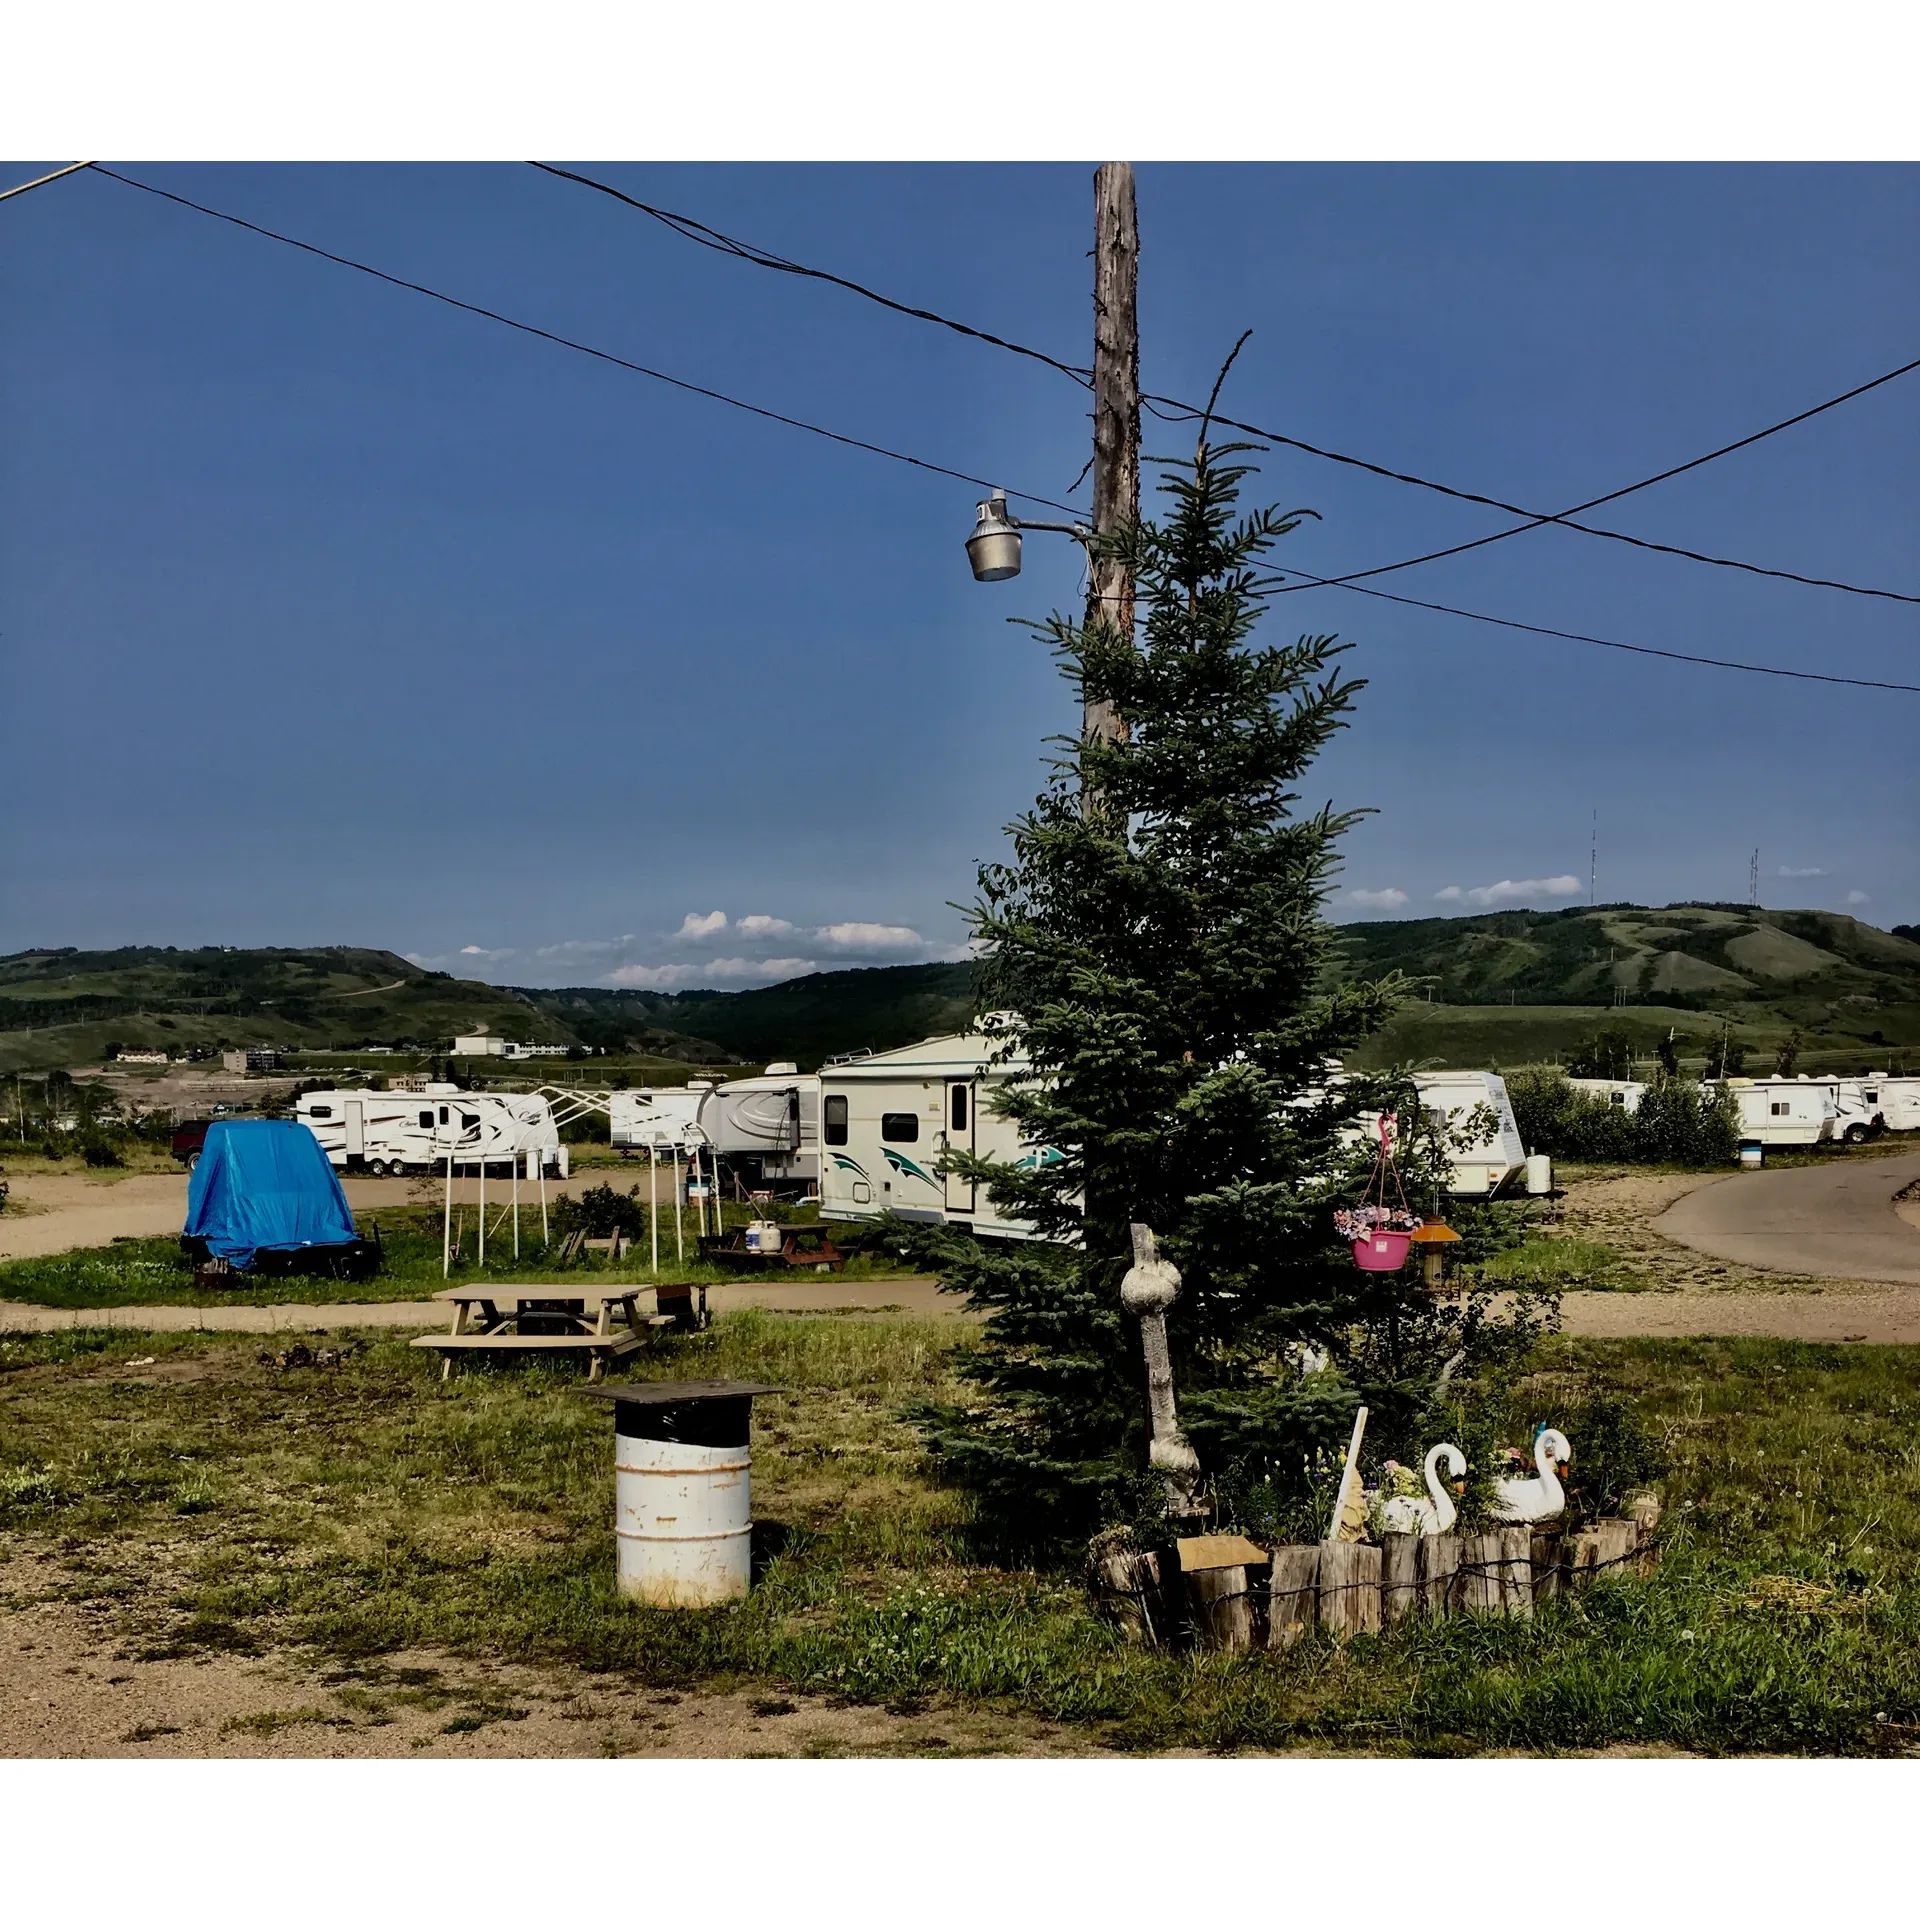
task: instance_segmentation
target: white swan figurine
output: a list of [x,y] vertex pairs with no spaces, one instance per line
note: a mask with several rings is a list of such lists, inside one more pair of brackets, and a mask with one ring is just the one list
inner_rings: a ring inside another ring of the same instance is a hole
[[1457,1511],[1435,1468],[1444,1460],[1450,1477],[1461,1478],[1466,1472],[1466,1460],[1458,1448],[1444,1441],[1430,1449],[1424,1459],[1424,1475],[1431,1498],[1425,1499],[1401,1495],[1382,1504],[1379,1515],[1379,1530],[1388,1534],[1440,1535],[1453,1529]]
[[1537,1478],[1504,1478],[1493,1485],[1491,1512],[1497,1520],[1517,1524],[1535,1523],[1553,1517],[1565,1509],[1565,1492],[1556,1468],[1572,1459],[1572,1450],[1565,1436],[1553,1428],[1543,1428],[1536,1437],[1534,1450]]

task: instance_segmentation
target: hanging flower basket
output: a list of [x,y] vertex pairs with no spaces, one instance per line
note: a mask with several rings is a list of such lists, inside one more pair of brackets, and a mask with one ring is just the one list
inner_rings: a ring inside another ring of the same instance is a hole
[[[1383,1114],[1377,1123],[1381,1148],[1360,1205],[1335,1211],[1334,1228],[1351,1242],[1355,1265],[1366,1271],[1395,1271],[1406,1265],[1412,1234],[1421,1227],[1420,1218],[1409,1209],[1392,1159],[1390,1120]],[[1397,1205],[1387,1199],[1390,1179]]]

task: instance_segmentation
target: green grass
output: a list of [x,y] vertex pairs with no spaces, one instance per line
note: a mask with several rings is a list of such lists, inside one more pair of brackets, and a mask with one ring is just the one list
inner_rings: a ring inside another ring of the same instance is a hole
[[1478,1272],[1482,1282],[1498,1286],[1540,1290],[1643,1291],[1651,1284],[1624,1266],[1617,1251],[1599,1242],[1570,1235],[1534,1233],[1520,1247],[1504,1249],[1481,1263]]
[[[703,1614],[629,1608],[612,1589],[610,1421],[556,1369],[530,1364],[436,1381],[432,1362],[393,1339],[371,1343],[338,1370],[258,1368],[251,1344],[217,1337],[72,1333],[0,1338],[0,1535],[59,1542],[66,1591],[102,1600],[145,1658],[280,1645],[320,1650],[343,1688],[427,1648],[625,1673],[653,1685],[763,1685],[902,1706],[939,1697],[988,1702],[1094,1726],[1118,1748],[1325,1744],[1391,1752],[1556,1751],[1654,1742],[1703,1751],[1880,1752],[1920,1731],[1920,1350],[1747,1341],[1557,1343],[1510,1410],[1514,1421],[1558,1415],[1583,1394],[1624,1393],[1670,1448],[1666,1558],[1654,1578],[1610,1580],[1529,1620],[1469,1617],[1405,1626],[1341,1649],[1314,1640],[1285,1656],[1178,1658],[1132,1647],[1093,1614],[1071,1573],[981,1559],[968,1500],[936,1482],[896,1408],[914,1395],[961,1395],[949,1364],[965,1324],[740,1315],[644,1357],[636,1372],[764,1378],[794,1390],[759,1404],[753,1464],[760,1576],[747,1602]],[[457,1701],[466,1719],[508,1704]]]

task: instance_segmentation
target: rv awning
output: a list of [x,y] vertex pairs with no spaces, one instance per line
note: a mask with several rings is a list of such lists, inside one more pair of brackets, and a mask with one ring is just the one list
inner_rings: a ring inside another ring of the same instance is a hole
[[204,1240],[209,1251],[245,1271],[261,1249],[289,1249],[356,1242],[358,1235],[343,1189],[315,1135],[300,1123],[277,1121],[216,1122],[209,1127],[189,1189],[184,1235]]

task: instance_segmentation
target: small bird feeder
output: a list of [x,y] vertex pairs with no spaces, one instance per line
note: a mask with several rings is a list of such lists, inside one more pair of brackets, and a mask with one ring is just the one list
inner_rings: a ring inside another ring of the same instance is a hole
[[1426,1219],[1409,1237],[1410,1245],[1419,1249],[1423,1281],[1431,1292],[1440,1292],[1443,1287],[1443,1252],[1447,1245],[1460,1243],[1461,1236],[1436,1217]]

